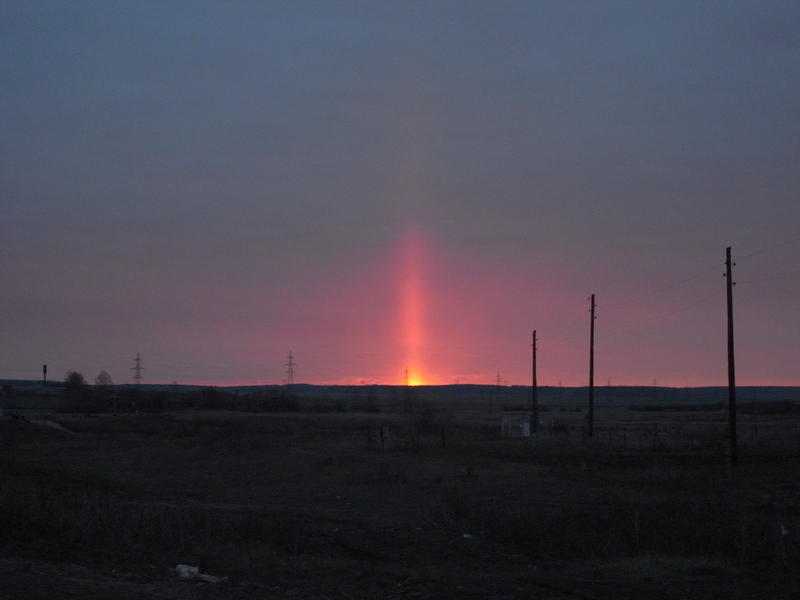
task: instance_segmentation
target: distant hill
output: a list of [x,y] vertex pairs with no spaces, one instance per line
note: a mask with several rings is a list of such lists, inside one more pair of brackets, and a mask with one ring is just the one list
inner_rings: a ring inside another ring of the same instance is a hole
[[[459,384],[436,386],[384,386],[380,385],[358,386],[325,386],[305,384],[295,384],[291,390],[301,398],[326,395],[332,398],[343,398],[371,394],[380,399],[401,397],[408,392],[419,400],[448,403],[479,402],[526,405],[531,399],[531,386],[504,386]],[[728,386],[684,388],[645,386],[595,386],[594,391],[595,401],[599,404],[622,406],[639,403],[664,404],[706,404],[718,402],[727,402]],[[588,387],[538,386],[537,395],[540,404],[552,406],[568,406],[583,405],[588,399]],[[758,386],[737,387],[737,399],[743,402],[788,400],[800,402],[800,387]],[[283,389],[284,386],[252,386],[246,387],[219,388],[228,391],[250,392]]]
[[[290,393],[299,400],[334,404],[338,403],[355,404],[369,402],[384,405],[407,401],[423,402],[438,405],[472,405],[478,407],[503,408],[507,410],[528,410],[531,396],[531,386],[508,386],[457,384],[437,386],[410,386],[368,385],[349,386],[301,384],[289,386],[277,385],[235,386],[224,387],[174,384],[144,384],[139,388],[144,392],[168,392],[184,394],[206,389],[237,395],[272,393]],[[594,391],[595,407],[624,407],[640,405],[707,405],[727,402],[728,388],[724,386],[681,388],[646,386],[595,386]],[[539,405],[546,408],[584,407],[588,401],[588,387],[538,386],[537,393]],[[800,386],[737,386],[737,403],[788,401],[800,403]],[[41,381],[23,380],[0,380],[5,396],[48,395],[60,392],[64,382],[48,382],[46,388]],[[120,392],[135,387],[131,385],[115,385],[110,388]]]

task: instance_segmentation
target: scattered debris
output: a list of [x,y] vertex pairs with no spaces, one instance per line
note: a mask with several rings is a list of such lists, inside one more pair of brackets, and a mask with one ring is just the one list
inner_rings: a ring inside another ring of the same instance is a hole
[[74,432],[60,424],[54,421],[47,419],[41,419],[37,420],[29,420],[28,422],[34,425],[48,427],[62,431],[67,433],[74,434]]
[[191,579],[195,577],[199,576],[199,568],[181,564],[179,564],[175,569],[178,574],[181,578]]
[[197,579],[208,582],[213,583],[223,582],[228,580],[228,577],[218,577],[211,575],[199,573],[199,567],[180,564],[174,569],[182,579]]

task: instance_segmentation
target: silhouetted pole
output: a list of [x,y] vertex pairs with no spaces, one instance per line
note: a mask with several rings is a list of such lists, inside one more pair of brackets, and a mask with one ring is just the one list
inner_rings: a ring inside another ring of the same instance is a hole
[[592,294],[590,299],[591,301],[591,307],[590,312],[591,316],[590,337],[590,354],[589,377],[589,410],[588,421],[589,429],[588,433],[591,438],[593,436],[594,422],[594,348],[595,326],[595,294]]
[[729,412],[731,455],[730,454],[731,465],[736,466],[738,461],[737,452],[736,395],[734,348],[733,303],[732,290],[734,283],[732,279],[731,247],[727,247],[726,253],[727,304],[728,337],[728,368]]
[[537,386],[537,373],[536,354],[537,350],[536,343],[536,330],[534,330],[532,336],[532,384],[531,407],[531,433],[537,433],[538,427],[538,409]]
[[42,368],[43,370],[43,386],[46,387],[46,384],[47,366],[45,363]]

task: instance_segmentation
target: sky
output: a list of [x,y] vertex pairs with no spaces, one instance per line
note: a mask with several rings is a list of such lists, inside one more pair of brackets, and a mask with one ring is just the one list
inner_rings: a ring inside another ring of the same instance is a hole
[[132,381],[138,352],[143,383],[246,385],[285,383],[290,351],[296,384],[531,384],[533,330],[537,338],[538,384],[580,386],[589,383],[590,295],[595,294],[595,385],[727,386],[726,248],[732,247],[737,384],[800,386],[800,3],[789,1],[321,1],[91,1],[3,0],[0,14],[0,378],[19,379],[61,379],[73,369],[91,381],[104,369],[118,385]]

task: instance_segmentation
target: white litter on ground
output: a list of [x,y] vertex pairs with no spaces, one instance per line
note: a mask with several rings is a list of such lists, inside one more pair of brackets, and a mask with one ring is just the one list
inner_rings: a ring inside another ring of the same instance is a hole
[[184,579],[197,579],[212,583],[222,582],[227,581],[228,577],[218,577],[211,575],[200,573],[199,568],[200,567],[181,564],[179,564],[175,569],[179,576]]
[[30,420],[29,422],[34,425],[48,427],[72,434],[74,434],[74,432],[54,421],[50,420]]

